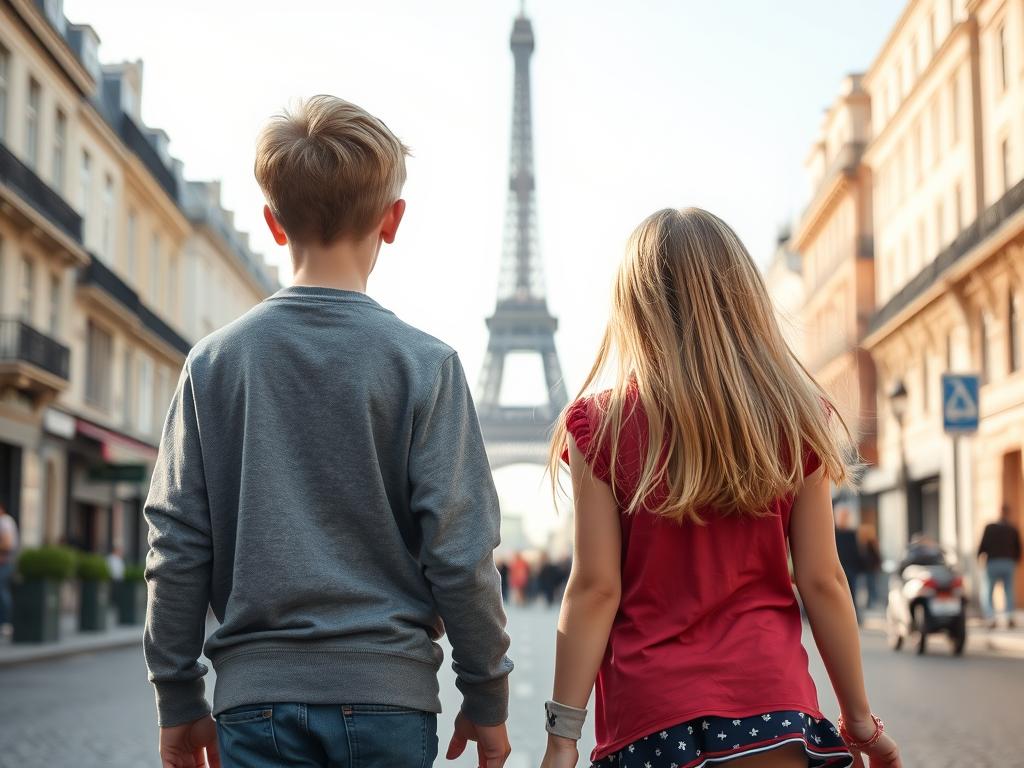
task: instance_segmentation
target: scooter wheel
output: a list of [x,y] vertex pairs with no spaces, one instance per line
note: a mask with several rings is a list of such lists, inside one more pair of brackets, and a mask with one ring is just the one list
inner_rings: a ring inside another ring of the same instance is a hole
[[927,648],[927,613],[924,605],[917,605],[914,611],[914,620],[917,630],[917,638],[916,653],[919,655],[925,655]]
[[965,649],[967,637],[966,626],[966,621],[961,618],[950,632],[950,638],[953,645],[953,654],[957,656],[963,655]]

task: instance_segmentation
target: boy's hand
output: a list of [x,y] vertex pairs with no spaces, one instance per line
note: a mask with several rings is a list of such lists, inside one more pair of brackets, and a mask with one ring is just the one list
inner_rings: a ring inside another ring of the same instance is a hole
[[464,752],[468,741],[477,741],[478,768],[502,768],[511,751],[505,724],[494,726],[480,726],[473,723],[460,711],[455,722],[455,730],[447,750],[446,759],[454,760]]
[[187,724],[160,729],[159,750],[163,768],[220,768],[220,764],[217,742],[216,724],[212,716],[208,715]]
[[577,742],[572,740],[549,734],[547,748],[540,768],[575,768],[579,760]]

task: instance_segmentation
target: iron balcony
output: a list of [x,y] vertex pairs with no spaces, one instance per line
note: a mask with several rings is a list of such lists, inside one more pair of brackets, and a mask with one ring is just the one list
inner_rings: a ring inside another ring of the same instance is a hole
[[6,185],[20,198],[76,243],[82,244],[82,219],[61,195],[40,178],[31,168],[18,159],[4,143],[0,141],[0,184]]
[[38,402],[46,402],[66,387],[69,381],[69,366],[70,352],[68,347],[19,318],[1,317],[0,322],[0,383],[28,393]]

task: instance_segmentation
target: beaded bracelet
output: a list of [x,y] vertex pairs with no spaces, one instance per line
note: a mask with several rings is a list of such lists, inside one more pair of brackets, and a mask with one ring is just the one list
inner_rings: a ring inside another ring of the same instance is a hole
[[872,747],[878,742],[885,730],[884,722],[872,713],[871,718],[875,725],[875,732],[870,738],[862,742],[858,742],[853,739],[847,730],[845,722],[841,715],[838,720],[838,728],[840,736],[849,748],[858,751],[863,751]]

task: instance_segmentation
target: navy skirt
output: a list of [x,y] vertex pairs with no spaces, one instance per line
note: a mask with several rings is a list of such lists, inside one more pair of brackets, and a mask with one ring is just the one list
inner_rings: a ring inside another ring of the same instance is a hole
[[715,717],[698,718],[646,736],[592,764],[594,768],[699,768],[727,763],[740,758],[768,752],[788,744],[802,744],[811,768],[848,768],[853,765],[853,758],[838,732],[838,728],[826,719],[815,719],[804,713],[796,711],[775,711],[760,715],[738,719]]

